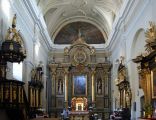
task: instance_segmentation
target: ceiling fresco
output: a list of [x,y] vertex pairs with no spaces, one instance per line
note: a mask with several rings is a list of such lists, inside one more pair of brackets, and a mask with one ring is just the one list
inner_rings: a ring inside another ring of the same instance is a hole
[[78,39],[78,33],[80,29],[81,35],[83,37],[87,44],[104,44],[105,42],[105,40],[102,33],[101,32],[97,27],[89,23],[85,22],[75,22],[68,24],[61,29],[56,36],[54,40],[54,44],[71,44],[76,40]]
[[[106,43],[108,39],[108,37],[112,30],[112,26],[115,19],[123,3],[123,0],[35,0],[36,4],[43,15],[47,28],[48,32],[51,37],[52,42],[55,43],[53,42],[60,44],[71,43],[71,40],[76,39],[77,33],[77,29],[74,28],[76,27],[67,26],[70,28],[66,29],[70,31],[60,36],[57,31],[63,32],[64,29],[63,26],[69,23],[75,22],[78,21],[84,22],[91,23],[96,26],[92,28],[91,25],[85,24],[81,26],[85,26],[89,27],[84,30],[82,29],[82,33],[87,36],[86,37],[86,42],[93,43]],[[104,41],[102,37],[102,36],[99,31],[95,28],[99,28],[101,32],[102,32],[105,39]],[[70,37],[67,41],[67,35],[65,34],[70,34],[71,39]],[[98,35],[93,34],[91,33],[96,33],[95,32],[99,33]],[[61,43],[60,38],[63,40]],[[58,34],[57,39],[56,37],[57,33]],[[55,37],[56,39],[54,42]],[[59,30],[62,29],[61,31]]]

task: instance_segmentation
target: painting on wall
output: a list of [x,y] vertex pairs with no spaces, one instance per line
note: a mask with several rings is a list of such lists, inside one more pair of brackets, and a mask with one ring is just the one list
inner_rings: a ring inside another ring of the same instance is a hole
[[74,76],[73,77],[73,95],[78,96],[85,96],[87,93],[87,89],[86,91],[87,85],[87,76],[85,75],[76,75]]
[[156,69],[153,69],[151,72],[151,78],[152,92],[152,98],[156,98]]

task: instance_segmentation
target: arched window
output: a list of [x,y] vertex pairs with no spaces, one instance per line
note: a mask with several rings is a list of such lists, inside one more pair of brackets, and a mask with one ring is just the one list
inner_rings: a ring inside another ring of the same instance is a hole
[[21,61],[20,63],[13,63],[13,78],[17,80],[22,81],[22,75],[23,71],[22,73],[23,69],[23,65]]

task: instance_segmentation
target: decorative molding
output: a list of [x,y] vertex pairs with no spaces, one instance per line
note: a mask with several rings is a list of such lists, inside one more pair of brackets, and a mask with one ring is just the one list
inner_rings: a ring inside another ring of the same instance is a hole
[[[108,42],[106,43],[109,48],[111,48],[111,50],[114,50],[116,45],[118,41],[117,39],[119,36],[120,29],[124,20],[128,19],[128,17],[130,17],[129,14],[130,13],[135,12],[133,11],[134,9],[134,5],[136,1],[127,1],[129,0],[125,1],[120,11],[119,10],[119,14],[117,18],[115,19],[114,24],[112,30],[113,30],[110,34],[108,40]],[[143,2],[142,0],[143,4],[143,6],[139,6],[140,8],[140,12],[139,12],[140,14],[136,17],[135,18],[136,19],[129,18],[129,19],[133,19],[130,21],[135,21],[129,25],[129,27],[128,32],[127,30],[125,34],[124,32],[124,36],[128,36],[129,32],[133,29],[135,24],[136,24],[136,22],[140,17],[143,13],[143,11],[150,1]],[[134,18],[133,16],[132,17]]]
[[52,43],[46,27],[46,25],[43,19],[44,18],[39,15],[42,13],[39,13],[38,9],[37,9],[35,4],[34,3],[30,1],[24,0],[24,3],[30,14],[33,19],[37,24],[40,30],[40,32],[42,36],[44,41],[48,48],[49,50],[52,46]]

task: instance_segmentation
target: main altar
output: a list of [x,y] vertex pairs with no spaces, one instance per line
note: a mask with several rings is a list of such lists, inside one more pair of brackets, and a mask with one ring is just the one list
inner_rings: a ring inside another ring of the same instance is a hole
[[107,118],[108,118],[111,107],[110,104],[111,95],[110,88],[110,71],[111,65],[108,59],[110,54],[108,53],[110,52],[99,53],[101,52],[96,51],[95,47],[88,45],[83,38],[79,35],[77,40],[75,40],[71,46],[67,47],[64,48],[64,52],[62,53],[49,53],[49,65],[51,77],[51,97],[50,102],[49,100],[51,106],[50,108],[51,114],[56,116],[56,113],[62,112],[63,108],[66,107],[66,108],[70,107],[71,109],[71,120],[87,120],[89,117],[88,109],[91,107],[96,108],[96,112],[102,114]]
[[87,111],[72,111],[70,115],[70,120],[89,120],[89,112]]

